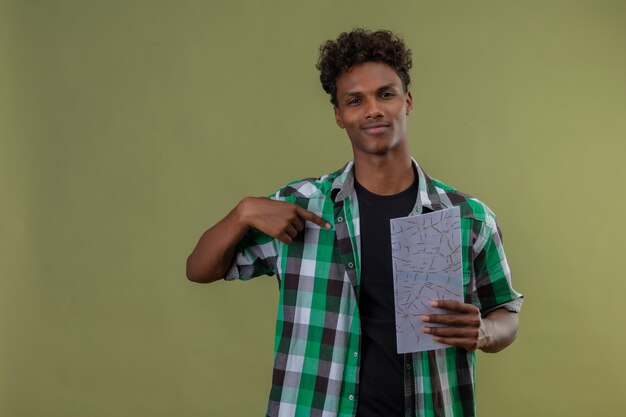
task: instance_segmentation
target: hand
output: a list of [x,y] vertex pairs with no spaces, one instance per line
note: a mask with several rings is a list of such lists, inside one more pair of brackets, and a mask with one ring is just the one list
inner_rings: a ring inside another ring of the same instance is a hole
[[431,327],[425,326],[423,329],[424,332],[433,336],[433,340],[449,345],[463,348],[470,352],[484,347],[490,342],[485,328],[485,324],[481,318],[480,310],[474,305],[451,300],[437,300],[431,302],[431,306],[440,309],[449,310],[452,314],[433,314],[420,316],[425,323],[435,323],[445,325],[442,327]]
[[330,224],[315,214],[293,203],[278,201],[263,197],[247,197],[239,204],[238,208],[242,221],[246,223],[249,227],[253,227],[262,232],[287,244],[291,243],[296,235],[304,229],[305,221],[310,221],[326,229],[330,229]]

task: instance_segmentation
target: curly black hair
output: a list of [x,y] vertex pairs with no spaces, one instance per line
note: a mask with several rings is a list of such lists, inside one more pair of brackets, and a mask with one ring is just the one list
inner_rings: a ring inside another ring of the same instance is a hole
[[410,49],[406,48],[403,40],[388,30],[380,30],[373,32],[359,27],[350,32],[342,32],[336,40],[329,40],[320,46],[320,55],[316,67],[320,72],[320,79],[323,88],[331,97],[331,102],[336,108],[338,104],[336,93],[336,79],[347,70],[354,66],[368,62],[383,62],[395,70],[402,82],[404,91],[408,91],[410,80],[409,71],[412,65],[412,54]]

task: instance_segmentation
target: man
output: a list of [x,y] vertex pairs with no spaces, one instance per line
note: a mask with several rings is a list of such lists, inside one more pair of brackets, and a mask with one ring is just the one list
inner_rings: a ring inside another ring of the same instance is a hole
[[[280,188],[272,198],[245,197],[226,217],[204,233],[187,262],[187,277],[199,283],[277,274],[280,286],[273,378],[267,416],[475,416],[475,349],[494,353],[514,342],[522,296],[513,290],[494,215],[484,204],[427,176],[409,154],[405,122],[412,109],[412,97],[408,89],[411,51],[391,32],[356,29],[322,45],[318,66],[323,87],[331,96],[337,125],[347,132],[355,158],[340,170],[316,179],[299,180]],[[449,312],[421,316],[425,332],[450,348],[407,354],[397,354],[389,219],[454,207],[461,207],[464,301],[434,300],[432,306]]]

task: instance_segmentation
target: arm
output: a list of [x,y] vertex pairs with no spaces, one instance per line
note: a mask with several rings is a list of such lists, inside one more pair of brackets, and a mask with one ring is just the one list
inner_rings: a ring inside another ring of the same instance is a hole
[[499,308],[491,312],[482,320],[485,326],[484,335],[485,333],[485,345],[477,347],[486,352],[491,353],[495,353],[500,351],[512,344],[516,339],[519,326],[519,314],[514,312],[509,311],[503,308]]
[[187,259],[186,274],[189,280],[197,282],[209,283],[223,278],[228,271],[233,261],[236,246],[248,231],[252,227],[268,235],[285,243],[289,244],[298,233],[304,229],[305,220],[309,220],[325,228],[331,228],[328,223],[313,213],[304,209],[296,204],[272,200],[264,197],[246,197],[227,215],[212,227],[204,232],[196,246]]
[[450,310],[453,314],[434,314],[421,316],[424,323],[437,323],[445,325],[445,327],[424,327],[424,332],[432,334],[435,341],[462,348],[471,351],[478,349],[491,353],[499,352],[511,344],[516,338],[519,325],[519,315],[502,308],[497,309],[491,312],[485,317],[481,318],[480,311],[475,305],[449,300],[440,300],[431,302],[432,307]]

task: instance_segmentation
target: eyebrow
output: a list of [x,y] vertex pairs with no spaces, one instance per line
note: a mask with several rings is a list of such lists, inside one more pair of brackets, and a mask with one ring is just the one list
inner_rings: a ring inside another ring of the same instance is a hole
[[[380,87],[375,91],[378,92],[392,88],[397,89],[397,85],[394,83],[389,83]],[[364,93],[360,91],[352,91],[350,92],[344,93],[343,97],[349,96],[352,97],[356,97],[360,96]]]

